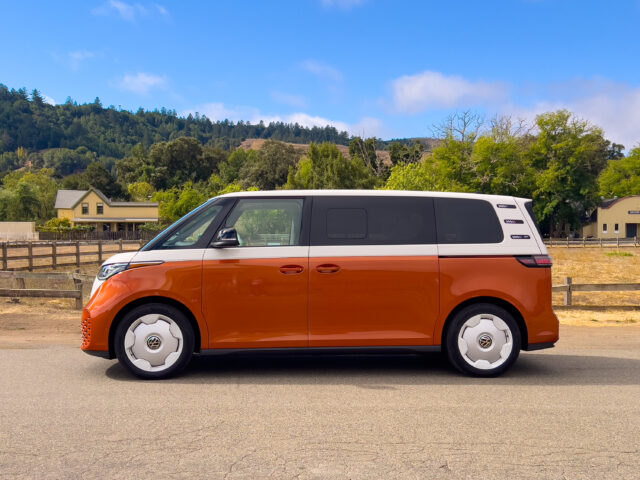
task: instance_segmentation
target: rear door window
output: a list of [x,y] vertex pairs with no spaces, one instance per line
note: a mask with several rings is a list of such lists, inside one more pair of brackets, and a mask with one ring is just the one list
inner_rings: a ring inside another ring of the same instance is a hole
[[493,206],[486,200],[462,198],[434,198],[436,218],[437,239],[439,244],[462,244],[499,243],[503,241],[504,235],[500,223]]
[[313,207],[311,231],[311,245],[388,245],[435,244],[435,237],[433,203],[431,198],[423,197],[391,197],[381,196],[377,197],[355,196],[342,197],[318,196],[313,199]]

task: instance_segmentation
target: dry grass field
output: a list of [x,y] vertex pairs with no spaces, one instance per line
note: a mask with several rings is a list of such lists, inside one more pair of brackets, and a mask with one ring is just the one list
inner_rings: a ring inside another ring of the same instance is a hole
[[[571,277],[574,284],[583,283],[640,283],[640,248],[628,247],[618,249],[614,248],[552,247],[549,252],[553,259],[553,285],[565,284],[565,277]],[[640,312],[611,309],[605,312],[597,312],[582,310],[558,311],[557,314],[562,324],[601,326],[636,324],[640,323]],[[640,292],[587,292],[573,293],[573,305],[640,305]],[[560,305],[563,301],[563,293],[554,293],[554,305]]]

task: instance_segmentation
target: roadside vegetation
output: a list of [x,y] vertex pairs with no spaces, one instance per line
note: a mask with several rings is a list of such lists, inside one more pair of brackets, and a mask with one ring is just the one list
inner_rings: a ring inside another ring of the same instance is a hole
[[[47,105],[35,89],[30,95],[24,90],[9,90],[0,84],[0,221],[36,221],[41,229],[66,229],[50,220],[55,216],[54,205],[57,190],[96,188],[115,200],[152,200],[160,203],[161,224],[172,222],[211,197],[228,192],[253,189],[336,188],[392,189],[475,192],[532,197],[543,233],[555,235],[569,226],[576,229],[604,197],[640,194],[640,148],[631,149],[625,157],[624,147],[606,140],[602,130],[564,110],[540,114],[531,126],[506,117],[485,121],[470,113],[455,115],[436,128],[438,138],[388,141],[372,138],[353,137],[332,127],[310,128],[279,123],[253,125],[242,122],[213,122],[199,115],[183,118],[168,110],[130,112],[102,106],[99,100],[81,106],[70,100],[61,105]],[[259,148],[245,148],[240,144],[250,138],[262,139]]]

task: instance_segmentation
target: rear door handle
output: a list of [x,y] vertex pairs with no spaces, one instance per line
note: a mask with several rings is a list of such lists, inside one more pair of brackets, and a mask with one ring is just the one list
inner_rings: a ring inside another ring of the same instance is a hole
[[285,265],[280,267],[280,272],[284,274],[297,274],[301,273],[304,269],[302,266],[298,265]]
[[325,274],[328,273],[337,273],[340,269],[341,268],[337,265],[333,264],[323,264],[316,266],[316,268],[317,272]]

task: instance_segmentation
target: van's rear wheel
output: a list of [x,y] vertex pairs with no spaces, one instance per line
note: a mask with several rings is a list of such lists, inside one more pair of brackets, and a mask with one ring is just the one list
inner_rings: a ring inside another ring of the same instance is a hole
[[451,363],[458,369],[464,373],[477,376],[495,376],[501,374],[513,365],[519,354],[521,343],[521,335],[515,319],[509,312],[493,304],[476,304],[463,309],[454,316],[447,331],[446,342],[446,352]]
[[169,305],[154,303],[140,306],[127,313],[118,326],[115,335],[115,350],[118,360],[137,376],[146,379],[156,379],[165,378],[177,373],[185,367],[191,358],[194,348],[194,334],[188,319],[177,309]]

